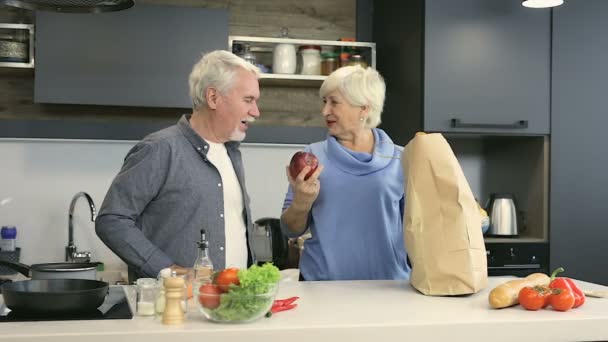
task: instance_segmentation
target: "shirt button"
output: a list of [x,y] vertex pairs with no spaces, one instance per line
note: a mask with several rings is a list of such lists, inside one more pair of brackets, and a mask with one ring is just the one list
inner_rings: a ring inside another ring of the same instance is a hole
[[208,146],[205,145],[203,148],[206,150],[207,148],[208,150]]
[[221,187],[223,185],[220,183],[218,183],[218,187]]
[[222,246],[221,245],[219,249],[222,251],[224,250],[224,247]]
[[199,151],[202,149],[199,147],[196,148],[198,152]]
[[225,214],[220,214],[220,218],[221,216],[223,219],[224,215]]

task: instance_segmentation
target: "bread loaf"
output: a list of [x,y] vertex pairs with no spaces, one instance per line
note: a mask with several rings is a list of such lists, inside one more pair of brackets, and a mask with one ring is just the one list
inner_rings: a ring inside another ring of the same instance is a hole
[[523,288],[544,285],[548,286],[550,282],[550,278],[546,274],[540,273],[533,273],[524,278],[512,280],[498,286],[491,291],[489,295],[489,300],[490,306],[497,309],[512,306],[519,303],[518,299],[519,291]]

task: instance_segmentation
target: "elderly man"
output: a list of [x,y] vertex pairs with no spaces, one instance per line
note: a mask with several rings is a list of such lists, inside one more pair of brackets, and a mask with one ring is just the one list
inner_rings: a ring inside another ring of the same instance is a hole
[[253,262],[252,249],[247,239],[251,218],[239,145],[245,137],[249,124],[260,116],[257,101],[260,95],[258,82],[259,70],[253,65],[227,51],[215,51],[204,55],[194,67],[189,77],[190,95],[193,105],[192,115],[183,115],[176,125],[148,135],[128,152],[121,169],[109,188],[96,221],[96,231],[101,240],[129,266],[129,278],[156,277],[161,269],[171,267],[180,271],[192,266],[197,256],[197,242],[202,228],[208,231],[210,256],[216,268],[233,267],[244,268]]

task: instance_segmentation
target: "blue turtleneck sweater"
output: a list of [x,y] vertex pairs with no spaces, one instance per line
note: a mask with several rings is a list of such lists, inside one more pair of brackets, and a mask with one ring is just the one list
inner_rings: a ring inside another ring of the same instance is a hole
[[[406,262],[402,223],[404,200],[404,181],[400,159],[403,148],[394,144],[385,132],[380,129],[373,129],[375,144],[373,154],[352,151],[344,147],[334,137],[329,136],[326,140],[309,145],[305,150],[314,153],[325,168],[319,177],[321,186],[319,195],[312,207],[309,218],[309,227],[313,238],[306,240],[300,262],[300,270],[305,280],[405,279],[409,278],[409,268]],[[293,192],[290,186],[284,202],[283,210],[292,203]],[[283,232],[291,237],[297,236],[290,233],[282,223]]]

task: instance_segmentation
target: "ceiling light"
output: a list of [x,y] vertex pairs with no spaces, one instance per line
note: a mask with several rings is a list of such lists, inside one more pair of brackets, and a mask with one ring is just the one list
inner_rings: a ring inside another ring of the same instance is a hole
[[563,4],[563,0],[523,0],[521,4],[525,7],[532,8],[546,8],[558,6]]

